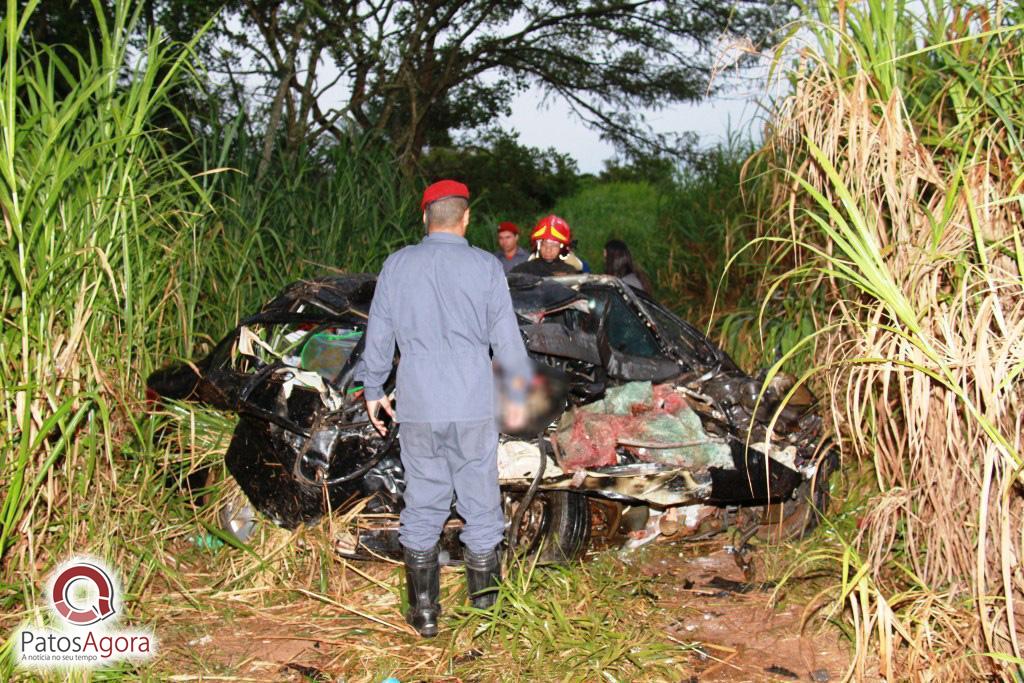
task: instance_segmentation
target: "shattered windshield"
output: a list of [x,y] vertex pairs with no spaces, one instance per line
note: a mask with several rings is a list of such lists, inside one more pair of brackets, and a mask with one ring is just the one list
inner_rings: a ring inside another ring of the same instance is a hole
[[639,357],[650,358],[665,355],[651,331],[633,309],[628,305],[617,291],[610,289],[587,288],[585,293],[589,297],[590,307],[597,320],[604,318],[605,329],[610,346],[617,351]]
[[681,354],[684,361],[694,369],[705,369],[721,365],[730,369],[735,368],[734,363],[723,353],[716,353],[703,336],[695,329],[664,309],[658,304],[647,298],[642,299],[644,307],[656,324],[664,340],[671,345]]

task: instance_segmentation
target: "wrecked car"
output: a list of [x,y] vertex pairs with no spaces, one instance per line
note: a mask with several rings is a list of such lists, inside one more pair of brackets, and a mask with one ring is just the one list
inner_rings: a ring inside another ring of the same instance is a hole
[[[608,275],[577,275],[545,278],[513,274],[508,281],[521,332],[537,374],[528,396],[530,423],[522,432],[501,434],[498,461],[510,544],[547,562],[579,558],[597,539],[703,538],[730,528],[795,536],[812,529],[828,502],[828,478],[836,464],[836,454],[824,435],[814,395],[781,374],[768,381],[745,373],[723,351],[661,304]],[[158,370],[146,380],[150,399],[198,402],[239,416],[225,459],[228,470],[248,502],[225,509],[219,516],[224,528],[244,540],[257,512],[286,529],[317,522],[326,514],[347,513],[352,527],[338,542],[338,552],[351,558],[402,557],[397,532],[404,488],[400,426],[382,439],[368,421],[356,372],[375,283],[373,274],[331,276],[292,284],[233,330],[203,359]],[[449,561],[462,556],[457,534],[461,524],[454,507],[441,542]],[[394,371],[385,389],[394,389]]]

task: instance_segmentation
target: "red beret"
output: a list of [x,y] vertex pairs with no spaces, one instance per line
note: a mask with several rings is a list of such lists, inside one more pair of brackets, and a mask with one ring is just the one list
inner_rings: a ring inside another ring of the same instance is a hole
[[506,221],[499,223],[498,232],[499,234],[503,232],[510,232],[519,235],[519,227],[515,223]]
[[459,197],[468,200],[470,195],[468,188],[465,184],[457,181],[445,179],[434,183],[425,189],[421,203],[421,210],[425,210],[428,205],[433,202],[442,199],[454,197]]

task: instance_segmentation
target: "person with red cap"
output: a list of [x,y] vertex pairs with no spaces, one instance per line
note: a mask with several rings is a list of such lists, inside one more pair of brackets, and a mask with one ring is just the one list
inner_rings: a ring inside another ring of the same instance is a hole
[[502,265],[505,273],[509,273],[512,269],[528,260],[529,254],[518,244],[519,228],[515,223],[506,221],[499,223],[497,237],[499,248],[494,254]]
[[[387,258],[377,279],[364,339],[365,349],[355,376],[363,383],[368,418],[383,435],[386,431],[379,409],[401,425],[400,446],[406,484],[399,533],[404,558],[409,608],[405,618],[424,638],[437,635],[439,614],[439,536],[451,512],[453,490],[456,510],[465,522],[461,532],[469,595],[475,608],[491,607],[501,575],[498,547],[504,536],[504,520],[497,468],[497,428],[491,354],[505,379],[505,426],[513,431],[525,425],[525,393],[533,374],[514,312],[505,274],[492,254],[469,245],[465,237],[469,219],[469,189],[462,183],[446,179],[428,186],[420,204],[428,233],[419,244],[404,247]],[[398,406],[394,409],[383,388],[393,370],[396,343],[400,354],[395,383]]]
[[531,234],[531,242],[532,252],[529,261],[516,267],[513,271],[543,276],[577,274],[584,270],[583,262],[571,250],[572,235],[569,225],[562,217],[552,214],[540,219]]

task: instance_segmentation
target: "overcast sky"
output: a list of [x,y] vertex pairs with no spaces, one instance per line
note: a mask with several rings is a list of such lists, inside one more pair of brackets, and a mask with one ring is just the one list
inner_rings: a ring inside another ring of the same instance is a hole
[[[534,147],[545,148],[552,147],[575,158],[582,172],[597,172],[603,169],[603,161],[614,156],[614,149],[572,115],[565,101],[551,101],[545,108],[538,110],[536,94],[524,93],[516,98],[512,106],[512,116],[502,118],[502,128],[518,130],[520,143]],[[648,121],[656,132],[681,132],[692,131],[700,135],[700,147],[705,148],[725,140],[730,130],[743,138],[760,137],[761,115],[752,97],[733,94],[726,97],[713,98],[696,105],[681,105],[649,114]]]
[[[756,103],[765,99],[766,63],[733,78],[726,92],[697,104],[679,105],[647,114],[647,121],[655,131],[679,133],[690,131],[698,133],[702,149],[725,140],[730,130],[742,137],[760,139],[764,115]],[[552,147],[575,158],[581,172],[599,172],[603,167],[603,162],[615,155],[614,149],[595,132],[587,129],[573,114],[565,100],[550,98],[538,107],[542,100],[539,90],[532,89],[514,98],[511,116],[501,118],[502,127],[519,131],[521,144],[544,149]]]

